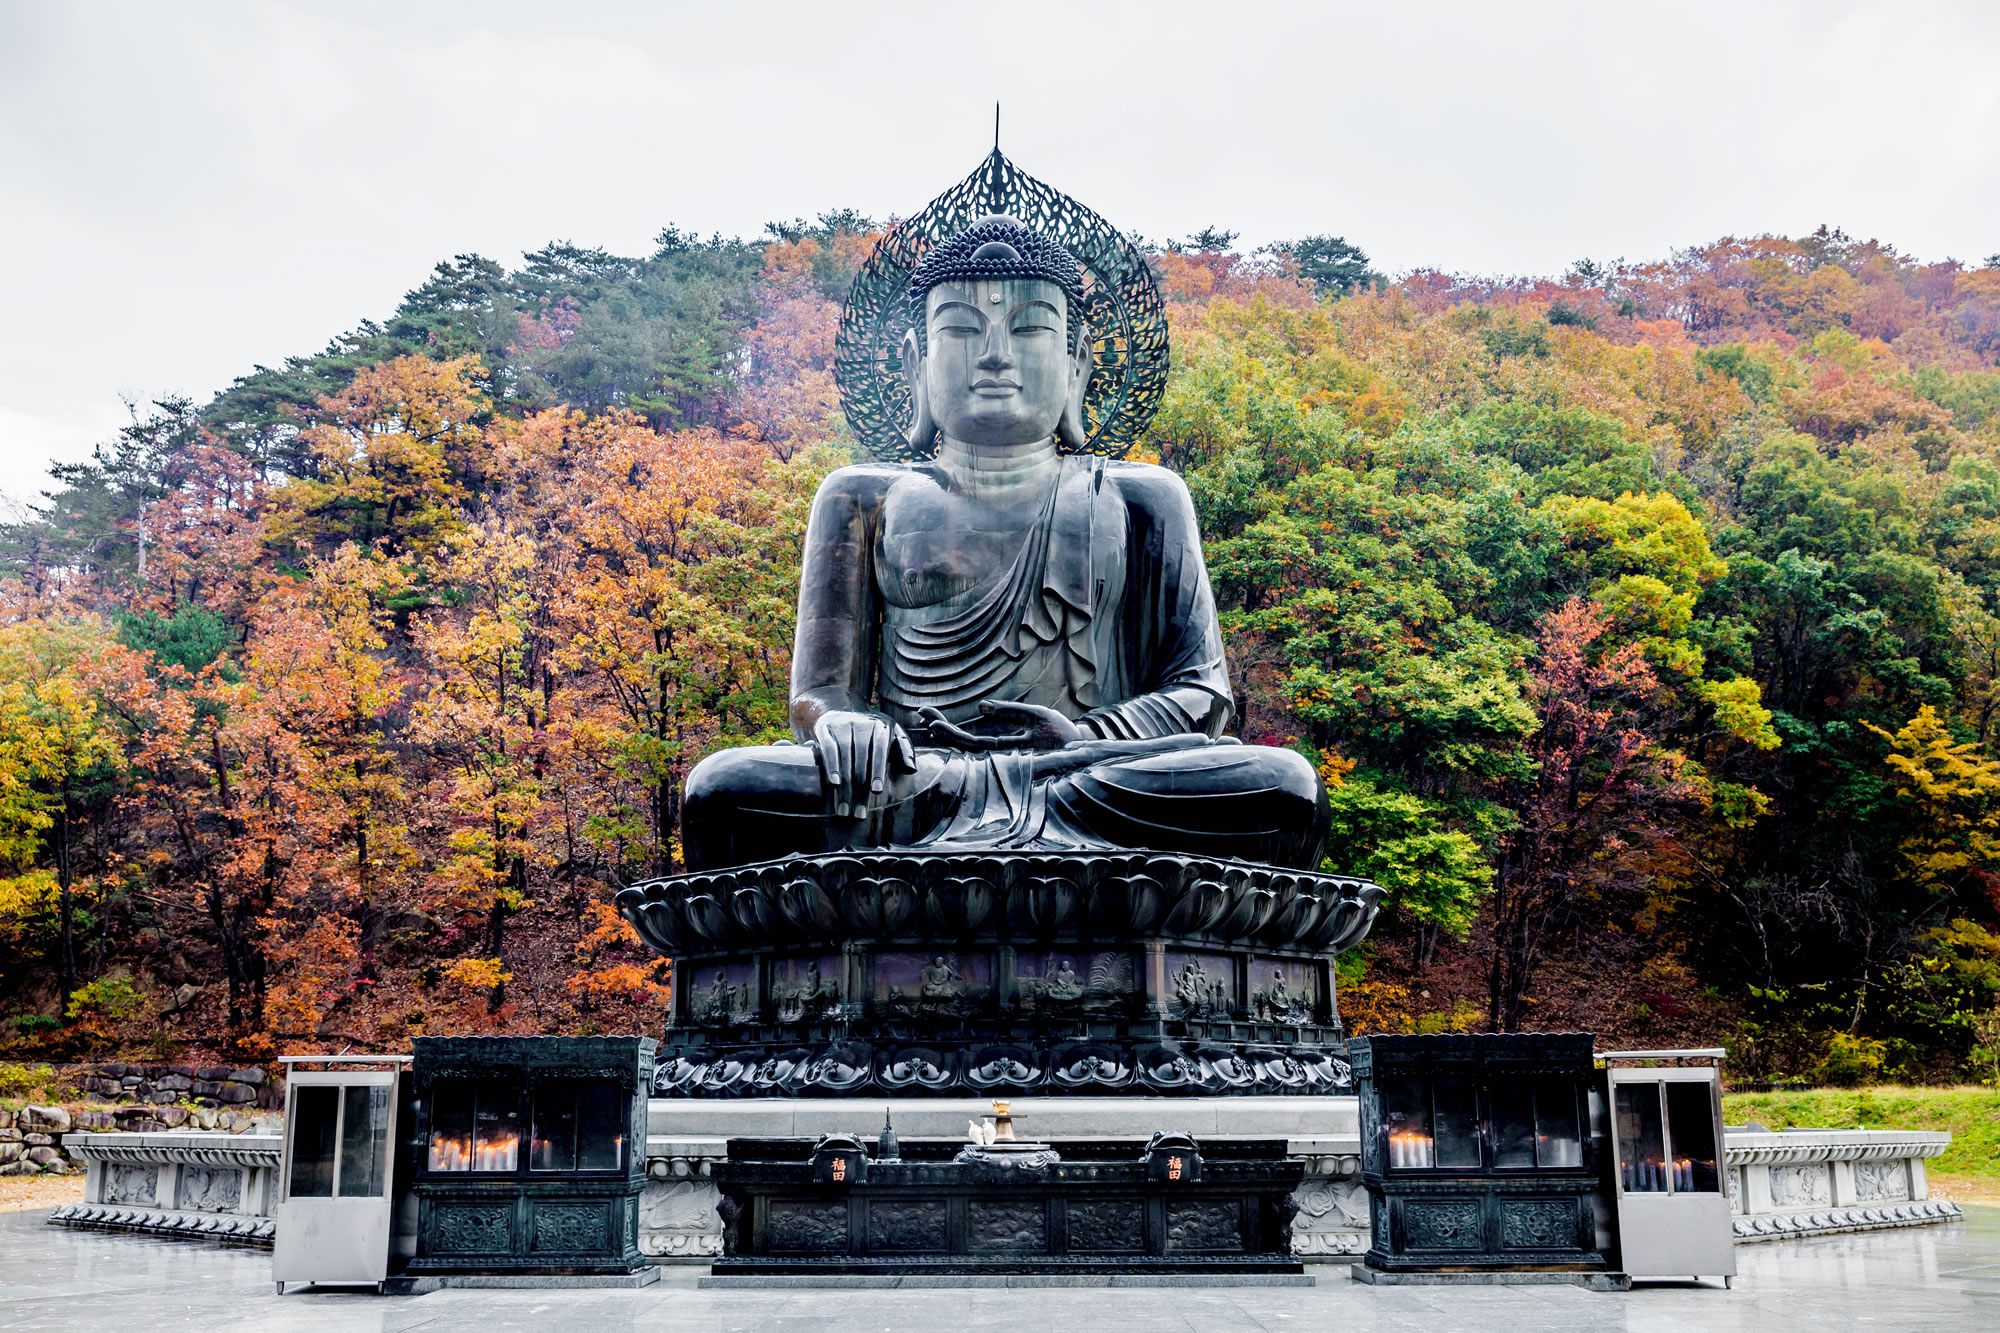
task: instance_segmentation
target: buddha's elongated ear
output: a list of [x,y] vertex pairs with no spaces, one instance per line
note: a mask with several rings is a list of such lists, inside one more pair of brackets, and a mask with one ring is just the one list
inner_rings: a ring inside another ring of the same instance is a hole
[[1058,446],[1062,451],[1075,453],[1084,451],[1089,443],[1081,409],[1094,367],[1094,352],[1088,325],[1079,325],[1077,345],[1071,364],[1069,390],[1057,429]]
[[913,328],[906,332],[901,345],[902,368],[915,410],[912,424],[905,433],[905,441],[919,457],[930,457],[935,451],[936,424],[929,403],[923,368],[923,355],[917,330]]

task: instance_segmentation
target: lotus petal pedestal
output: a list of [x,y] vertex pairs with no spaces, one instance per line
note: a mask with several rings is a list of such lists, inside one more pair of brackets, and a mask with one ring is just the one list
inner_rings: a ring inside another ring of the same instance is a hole
[[1152,853],[972,855],[901,851],[795,857],[650,881],[622,890],[617,903],[648,944],[675,961],[674,1001],[658,1062],[657,1097],[1327,1094],[1351,1087],[1334,992],[1333,957],[1366,937],[1383,890],[1364,880],[1234,861]]

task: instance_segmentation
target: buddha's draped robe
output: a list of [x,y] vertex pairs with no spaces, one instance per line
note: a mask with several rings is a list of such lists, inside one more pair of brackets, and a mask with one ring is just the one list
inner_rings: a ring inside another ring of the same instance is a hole
[[[927,574],[884,549],[883,498],[900,477],[925,466],[848,468],[828,480],[836,501],[858,506],[852,551],[869,559],[868,606],[839,608],[876,622],[869,661],[857,664],[881,712],[915,731],[926,705],[963,724],[990,698],[1048,706],[1076,720],[1089,742],[1085,751],[1009,751],[976,753],[919,746],[916,773],[895,776],[884,811],[859,821],[833,816],[810,745],[751,747],[711,755],[691,776],[683,824],[690,867],[701,868],[835,848],[903,846],[934,850],[1178,850],[1303,866],[1315,864],[1325,828],[1324,800],[1311,765],[1294,752],[1216,739],[1232,708],[1223,648],[1191,503],[1179,478],[1159,467],[1069,456],[1012,558],[963,591],[932,601],[906,595],[894,580],[920,584]],[[816,634],[808,598],[801,611],[799,653],[840,636]]]

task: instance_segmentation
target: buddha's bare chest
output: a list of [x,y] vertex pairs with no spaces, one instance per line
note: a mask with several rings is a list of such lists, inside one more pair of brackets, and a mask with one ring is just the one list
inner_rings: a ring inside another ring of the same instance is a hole
[[1041,504],[998,506],[938,488],[926,487],[914,494],[892,494],[886,504],[873,553],[878,593],[892,606],[908,609],[930,607],[964,595],[1016,560],[1033,526],[1042,519]]

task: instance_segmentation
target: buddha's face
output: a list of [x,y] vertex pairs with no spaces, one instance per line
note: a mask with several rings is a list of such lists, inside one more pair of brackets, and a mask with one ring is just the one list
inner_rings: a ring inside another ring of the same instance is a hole
[[920,372],[935,424],[946,436],[968,444],[991,446],[1035,444],[1052,437],[1077,380],[1077,361],[1067,347],[1067,295],[1057,284],[1040,280],[984,280],[942,284],[927,293],[927,349]]

